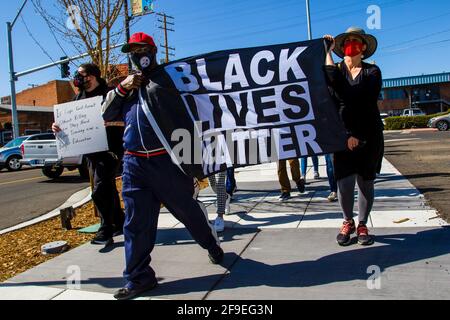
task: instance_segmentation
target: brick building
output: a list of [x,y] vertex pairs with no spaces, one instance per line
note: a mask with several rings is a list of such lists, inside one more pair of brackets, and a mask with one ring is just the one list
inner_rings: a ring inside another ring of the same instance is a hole
[[416,107],[421,109],[427,114],[432,114],[447,111],[450,107],[450,73],[443,73],[439,74],[435,74],[407,77],[388,79],[383,80],[383,89],[380,98],[379,106],[380,112],[395,115],[402,113],[402,110],[410,107]]
[[[53,105],[71,101],[76,94],[76,90],[70,81],[53,80],[43,85],[23,90],[16,94],[17,107],[19,120],[19,127],[20,135],[24,135],[34,133],[46,132],[50,129],[53,122]],[[12,120],[11,117],[11,101],[10,96],[1,98],[0,113],[0,141],[4,142],[9,140],[12,135],[10,128]]]
[[[52,107],[21,106],[17,107],[18,114],[20,135],[26,135],[51,131],[51,127],[54,117]],[[11,105],[2,105],[0,107],[0,145],[4,144],[12,139],[11,122]]]
[[[46,84],[27,89],[24,90],[16,94],[17,105],[30,106],[54,106],[52,105],[68,102],[72,100],[76,93],[76,90],[73,85],[72,82],[68,81],[55,80],[49,82]],[[10,104],[10,96],[6,97],[3,97],[1,101],[2,104]]]

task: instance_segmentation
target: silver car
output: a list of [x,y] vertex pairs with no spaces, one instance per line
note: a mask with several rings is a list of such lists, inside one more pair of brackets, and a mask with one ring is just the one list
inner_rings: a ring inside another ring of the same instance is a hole
[[440,131],[446,131],[449,129],[450,125],[450,113],[448,114],[430,119],[428,123],[428,127],[432,128],[436,128]]

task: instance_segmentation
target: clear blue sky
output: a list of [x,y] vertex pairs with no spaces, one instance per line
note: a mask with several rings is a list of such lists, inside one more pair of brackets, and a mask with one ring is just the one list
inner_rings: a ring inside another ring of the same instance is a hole
[[[380,47],[373,59],[381,68],[385,78],[445,72],[450,72],[450,26],[448,22],[450,18],[450,0],[339,0],[310,0],[311,6],[313,38],[318,38],[327,33],[336,35],[344,31],[348,27],[354,25],[363,27],[378,38]],[[156,0],[155,10],[175,17],[175,32],[169,34],[171,46],[176,48],[176,59],[217,50],[265,45],[306,40],[307,30],[304,0],[247,0],[243,1],[207,0]],[[14,29],[13,36],[16,71],[21,71],[51,62],[29,36],[20,18]],[[14,17],[22,1],[4,1],[0,15],[0,96],[9,95],[9,83],[6,38],[6,22]],[[34,36],[46,49],[53,59],[58,60],[63,54],[41,17],[35,13],[33,6],[29,3],[23,13],[23,17]],[[27,88],[31,84],[42,84],[60,77],[59,68],[53,68],[20,79],[17,85],[18,91]],[[162,35],[154,15],[150,15],[140,19],[132,28],[132,32],[143,31],[153,35],[156,41],[162,43]],[[378,5],[381,9],[381,30],[368,30],[365,24],[369,16],[366,12],[369,5]],[[76,52],[66,46],[67,52],[71,55]]]

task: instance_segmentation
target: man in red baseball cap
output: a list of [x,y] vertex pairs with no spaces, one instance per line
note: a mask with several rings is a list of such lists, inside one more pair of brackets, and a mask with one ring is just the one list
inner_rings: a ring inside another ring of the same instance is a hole
[[146,116],[147,106],[158,108],[156,99],[148,99],[154,92],[161,89],[160,85],[151,81],[151,74],[157,66],[156,57],[157,48],[152,38],[144,33],[136,33],[130,39],[129,43],[122,47],[122,51],[129,54],[132,61],[139,73],[128,77],[113,91],[108,94],[103,106],[104,121],[121,116],[125,122],[124,144],[125,152],[123,163],[122,193],[125,206],[124,242],[126,263],[124,274],[126,285],[115,293],[115,298],[121,300],[130,299],[156,286],[157,282],[154,270],[150,267],[151,253],[155,243],[159,212],[161,203],[185,226],[192,236],[208,253],[211,262],[218,265],[222,260],[224,255],[216,233],[199,204],[193,197],[194,192],[193,179],[182,172],[172,161]]
[[129,53],[134,46],[137,45],[148,45],[154,47],[155,49],[157,48],[154,41],[152,37],[142,32],[138,32],[138,33],[133,34],[130,38],[129,42],[122,47],[122,52],[125,53]]

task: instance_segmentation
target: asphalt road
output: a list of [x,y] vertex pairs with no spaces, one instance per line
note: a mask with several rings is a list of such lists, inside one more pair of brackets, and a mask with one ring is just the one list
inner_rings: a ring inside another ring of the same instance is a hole
[[431,206],[437,209],[444,219],[450,222],[450,131],[443,132],[435,131],[412,131],[387,132],[385,135],[385,156],[425,197],[430,202]]
[[80,190],[89,186],[89,182],[80,178],[78,171],[70,172],[66,170],[60,178],[56,180],[52,180],[45,177],[39,169],[26,169],[16,172],[9,172],[4,169],[0,171],[0,230],[16,225],[47,213],[63,204],[71,195]]

